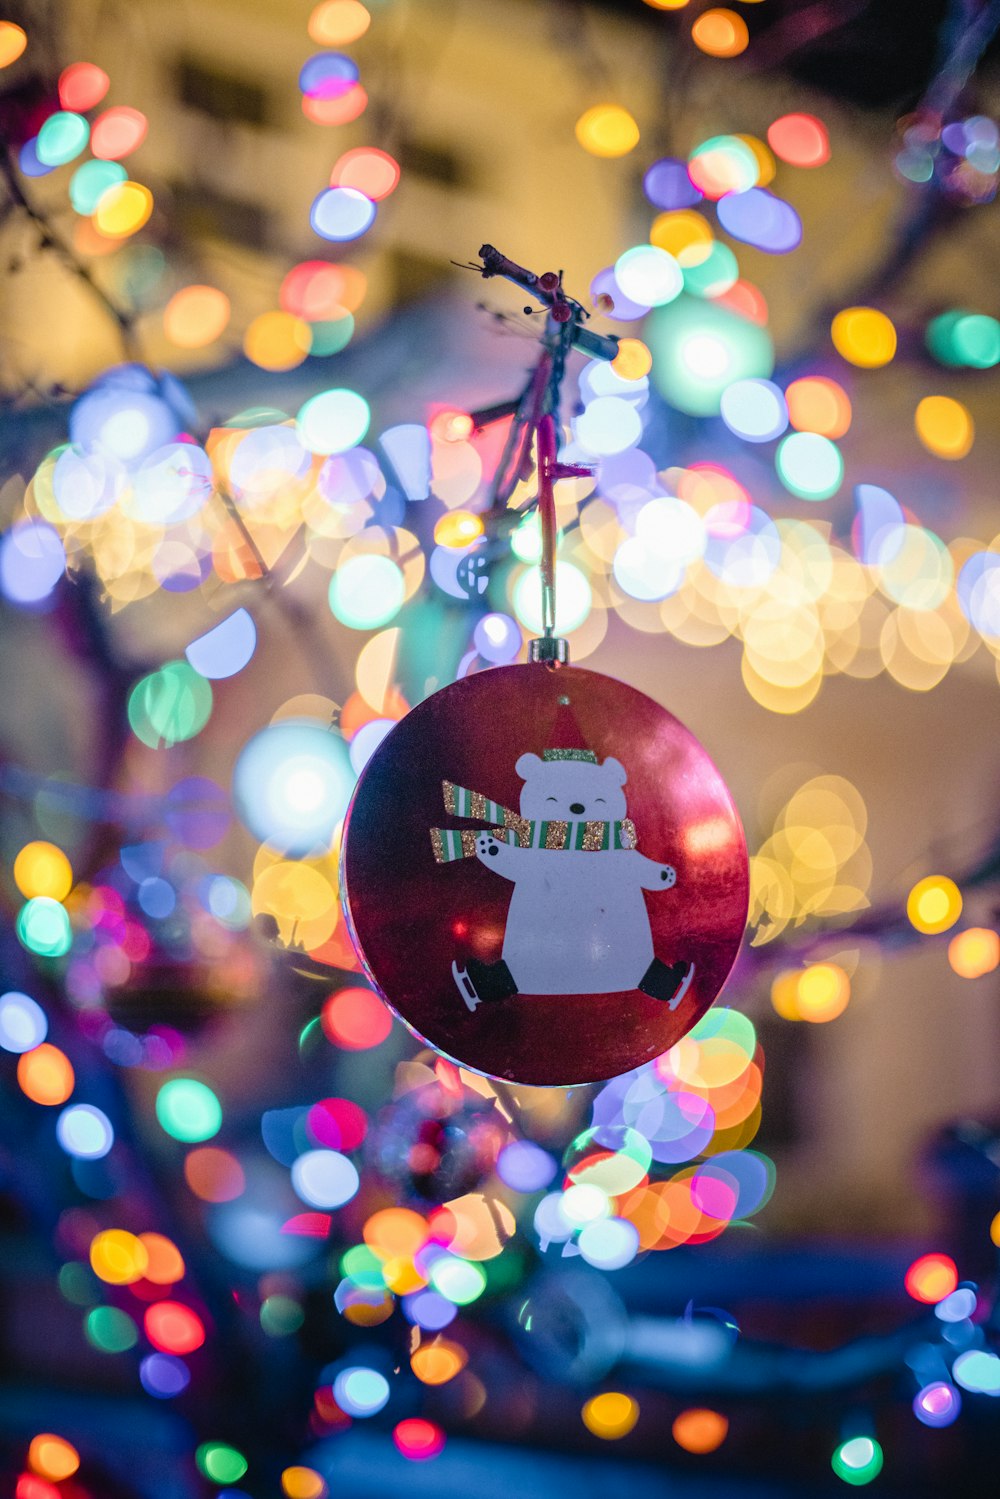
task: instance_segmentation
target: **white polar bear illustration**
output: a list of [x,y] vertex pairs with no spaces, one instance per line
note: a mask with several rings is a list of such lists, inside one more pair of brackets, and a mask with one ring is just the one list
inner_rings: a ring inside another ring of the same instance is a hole
[[675,1008],[688,990],[695,969],[687,962],[664,963],[655,954],[643,891],[669,891],[676,883],[676,871],[637,852],[633,826],[626,820],[625,769],[612,757],[599,764],[591,751],[547,751],[544,758],[526,752],[515,764],[524,782],[520,797],[521,824],[518,841],[504,841],[503,833],[481,832],[475,840],[475,855],[487,868],[513,884],[500,962],[490,964],[471,958],[464,968],[452,964],[459,991],[469,1008],[521,992],[534,995],[599,994],[640,989]]

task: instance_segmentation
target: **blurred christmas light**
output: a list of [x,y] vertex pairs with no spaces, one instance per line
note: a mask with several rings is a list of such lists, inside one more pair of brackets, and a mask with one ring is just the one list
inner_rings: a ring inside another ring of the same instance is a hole
[[576,121],[575,131],[577,142],[591,155],[606,158],[615,158],[628,154],[639,142],[639,129],[632,115],[620,105],[600,104],[590,108]]
[[882,367],[891,361],[896,351],[897,340],[896,331],[890,319],[879,310],[865,307],[852,307],[837,313],[831,325],[831,336],[838,353],[847,361],[862,368],[873,369]]
[[591,1433],[605,1440],[617,1440],[627,1435],[635,1426],[639,1417],[639,1405],[633,1398],[623,1393],[609,1391],[594,1396],[587,1400],[581,1411],[582,1422]]
[[953,881],[943,876],[927,876],[913,886],[907,898],[907,916],[917,930],[928,935],[935,935],[949,929],[960,917],[963,904],[961,893]]
[[731,58],[737,56],[745,50],[749,42],[749,33],[746,23],[738,13],[727,9],[719,8],[704,11],[693,24],[691,32],[692,39],[699,50],[710,56],[721,58]]
[[222,1122],[222,1110],[217,1097],[207,1085],[194,1078],[175,1078],[162,1085],[156,1097],[156,1116],[165,1132],[176,1140],[187,1143],[204,1141],[217,1134]]
[[906,1273],[905,1283],[908,1293],[916,1300],[931,1305],[938,1303],[955,1290],[958,1284],[958,1274],[956,1265],[948,1255],[932,1253],[921,1256],[911,1264]]
[[682,1412],[673,1422],[672,1433],[675,1441],[686,1451],[697,1454],[704,1454],[716,1450],[727,1437],[729,1426],[729,1420],[722,1414],[707,1408],[693,1408]]
[[835,1451],[831,1459],[831,1465],[835,1474],[845,1482],[854,1486],[866,1485],[877,1477],[883,1466],[883,1455],[881,1447],[873,1438],[866,1436],[857,1436],[842,1442]]

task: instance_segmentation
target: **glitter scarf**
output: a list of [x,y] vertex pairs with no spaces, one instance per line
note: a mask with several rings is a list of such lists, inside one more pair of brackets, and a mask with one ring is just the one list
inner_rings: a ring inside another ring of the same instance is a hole
[[497,839],[519,847],[555,851],[584,851],[591,852],[636,849],[636,830],[630,818],[615,822],[597,821],[534,820],[525,818],[480,793],[443,781],[444,809],[452,815],[492,824],[488,828],[475,830],[430,829],[430,835],[435,861],[444,863],[475,856],[477,838],[487,830]]

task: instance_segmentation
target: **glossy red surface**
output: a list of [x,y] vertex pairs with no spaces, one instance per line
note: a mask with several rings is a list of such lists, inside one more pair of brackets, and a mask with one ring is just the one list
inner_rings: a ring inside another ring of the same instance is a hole
[[[725,783],[694,735],[652,699],[613,679],[581,669],[534,664],[488,669],[444,688],[411,711],[383,741],[363,771],[347,816],[341,867],[344,906],[359,955],[376,989],[419,1037],[452,1059],[491,1076],[526,1084],[571,1086],[618,1075],[661,1054],[691,1028],[715,999],[734,963],[745,926],[749,885],[746,846],[740,821]],[[441,780],[474,789],[517,811],[522,784],[514,765],[523,752],[550,749],[559,698],[567,695],[585,741],[601,760],[614,755],[627,770],[627,814],[636,824],[639,852],[677,868],[677,887],[645,896],[656,955],[668,963],[682,958],[696,965],[691,989],[675,1011],[637,990],[599,995],[516,995],[469,1011],[458,994],[450,966],[473,957],[490,963],[500,957],[512,887],[473,857],[441,865],[433,858],[430,827],[473,828],[475,823],[443,812]]]

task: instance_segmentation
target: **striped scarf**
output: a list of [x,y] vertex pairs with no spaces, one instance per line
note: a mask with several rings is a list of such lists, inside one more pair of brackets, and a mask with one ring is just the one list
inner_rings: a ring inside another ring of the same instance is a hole
[[631,850],[636,847],[636,830],[630,818],[615,822],[595,821],[544,821],[527,819],[478,792],[443,781],[444,809],[453,816],[465,817],[492,825],[487,829],[471,830],[431,829],[430,834],[435,861],[444,863],[475,856],[477,839],[482,831],[488,831],[499,840],[522,847],[556,851],[594,851]]

